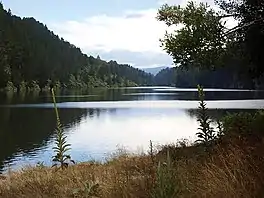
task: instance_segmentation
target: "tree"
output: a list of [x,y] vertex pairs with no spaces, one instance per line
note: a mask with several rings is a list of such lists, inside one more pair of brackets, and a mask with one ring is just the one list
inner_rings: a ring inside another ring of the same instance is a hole
[[166,32],[165,36],[163,40],[161,40],[163,46],[167,53],[173,57],[175,64],[180,64],[185,66],[194,65],[200,67],[212,67],[217,65],[217,61],[225,47],[227,42],[227,38],[224,34],[226,29],[223,23],[222,25],[220,14],[216,12],[207,5],[203,3],[197,4],[193,2],[188,2],[187,7],[175,6],[169,6],[166,4],[159,9],[157,19],[161,21],[165,22],[166,25],[171,26],[178,27],[171,33]]
[[264,1],[260,0],[214,0],[220,7],[224,11],[231,16],[236,17],[234,18],[238,21],[238,25],[230,30],[229,30],[228,34],[233,34],[240,42],[244,44],[245,50],[244,54],[249,55],[249,59],[252,64],[249,69],[250,73],[252,77],[259,77],[263,74],[264,70],[264,47],[263,49],[264,43]]
[[[162,41],[162,45],[167,52],[173,57],[175,63],[187,66],[191,66],[213,68],[220,65],[226,65],[226,58],[230,62],[237,60],[237,64],[240,64],[247,69],[246,73],[250,72],[252,79],[261,77],[264,72],[264,22],[264,1],[258,0],[214,0],[219,6],[222,12],[217,12],[213,10],[206,4],[201,3],[196,5],[194,2],[189,2],[186,7],[164,5],[159,9],[157,19],[164,22],[169,26],[178,26],[176,30],[172,33],[166,33]],[[225,27],[222,19],[227,17],[232,17],[238,21],[238,25],[234,28],[228,29]],[[239,53],[236,53],[237,49],[239,49]]]
[[107,62],[101,59],[99,54],[97,58],[83,54],[79,48],[60,38],[47,28],[47,26],[37,21],[33,18],[21,18],[4,9],[2,3],[0,3],[0,89],[4,89],[9,81],[16,87],[20,87],[21,83],[31,89],[42,88],[46,90],[48,80],[57,85],[56,88],[63,86],[63,87],[74,88],[99,87],[119,86],[128,81],[134,84],[141,85],[150,85],[153,81],[153,76],[128,65],[121,65],[114,61]]

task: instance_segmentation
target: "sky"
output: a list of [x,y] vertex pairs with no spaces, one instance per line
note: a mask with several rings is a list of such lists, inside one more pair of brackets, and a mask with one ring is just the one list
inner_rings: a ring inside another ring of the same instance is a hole
[[[164,52],[160,45],[159,39],[163,38],[166,30],[166,25],[156,20],[157,11],[160,6],[165,3],[186,5],[187,0],[74,0],[1,0],[5,8],[11,10],[13,14],[23,17],[33,17],[37,20],[47,25],[48,28],[58,35],[81,49],[83,53],[95,56],[99,55],[103,60],[115,60],[119,63],[129,64],[135,67],[142,68],[161,66],[172,66],[172,58]],[[195,0],[206,2],[212,5],[214,0]]]

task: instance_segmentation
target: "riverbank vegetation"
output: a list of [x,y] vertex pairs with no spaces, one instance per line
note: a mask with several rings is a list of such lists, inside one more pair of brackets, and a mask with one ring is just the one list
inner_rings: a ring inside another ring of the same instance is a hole
[[[203,89],[199,86],[200,105],[197,113],[200,126],[197,133],[197,142],[190,142],[183,140],[171,145],[154,146],[151,141],[148,153],[140,153],[134,154],[122,149],[111,156],[105,163],[95,162],[87,162],[64,166],[65,162],[63,159],[60,167],[47,167],[43,164],[37,164],[36,167],[28,167],[16,172],[9,172],[6,176],[2,176],[0,182],[0,197],[10,198],[23,197],[103,197],[111,198],[120,197],[164,198],[177,197],[259,197],[263,194],[264,178],[264,155],[263,151],[264,147],[263,135],[264,123],[263,125],[264,114],[261,110],[254,113],[244,113],[232,114],[219,120],[213,120],[208,115],[206,104],[203,99]],[[62,147],[59,146],[54,149],[57,162],[60,157],[69,156],[65,154],[71,146],[64,142]],[[63,139],[65,142],[67,137],[63,135],[63,132],[58,130],[58,140]],[[214,123],[219,123],[216,128],[213,128]]]
[[[163,198],[186,197],[232,197],[236,198],[263,197],[264,191],[264,133],[264,113],[260,110],[255,112],[231,114],[220,119],[215,120],[209,117],[202,87],[198,87],[200,101],[197,113],[200,126],[197,130],[197,142],[180,141],[172,145],[155,146],[151,141],[149,153],[133,154],[126,151],[119,152],[104,163],[92,162],[78,163],[74,165],[65,165],[65,159],[71,159],[65,154],[71,146],[67,144],[66,138],[58,126],[57,137],[58,143],[55,149],[55,161],[61,163],[59,167],[47,167],[43,164],[39,164],[34,167],[29,167],[16,172],[11,172],[0,178],[0,197],[10,198],[31,197],[99,197],[111,198],[118,197]],[[186,7],[163,5],[159,11],[158,19],[165,22],[168,26],[183,24],[183,28],[177,30],[171,34],[166,34],[163,43],[165,50],[174,58],[175,64],[181,64],[176,70],[197,71],[218,71],[226,65],[238,65],[250,81],[247,86],[255,88],[262,84],[264,59],[263,52],[263,38],[264,4],[260,1],[237,0],[233,1],[221,0],[217,2],[224,13],[219,13],[204,4],[197,5],[193,2],[188,3]],[[22,81],[17,84],[12,80],[7,80],[13,75],[17,75],[16,69],[10,69],[6,56],[0,61],[6,61],[3,68],[6,81],[11,86],[13,82],[15,89]],[[54,69],[50,68],[54,73],[62,71],[61,78],[58,82],[63,83],[71,74],[73,79],[78,79],[77,75],[63,69],[59,63]],[[238,20],[238,26],[228,30],[220,20],[231,16]],[[4,17],[8,16],[25,24],[33,21],[37,24],[33,19],[16,19],[10,12],[2,11]],[[70,54],[75,54],[76,48],[60,41],[62,46],[67,45]],[[50,77],[47,72],[45,77],[41,77],[40,84],[44,86]],[[88,60],[103,63],[99,58],[86,58]],[[36,77],[27,79],[15,77],[14,79],[22,79],[29,83]],[[219,75],[218,82],[220,77],[225,81],[225,75]],[[43,64],[47,59],[38,58]],[[38,70],[28,68],[30,73]],[[89,80],[98,75],[89,75]],[[109,74],[105,70],[102,75]],[[232,83],[237,78],[232,78]],[[193,85],[198,82],[192,81]],[[93,69],[88,71],[98,71]]]

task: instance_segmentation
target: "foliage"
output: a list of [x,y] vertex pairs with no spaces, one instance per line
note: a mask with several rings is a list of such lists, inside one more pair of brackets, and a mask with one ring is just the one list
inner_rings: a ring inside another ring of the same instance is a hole
[[149,154],[153,163],[155,162],[154,151],[153,143],[150,139],[149,151],[148,154]]
[[42,161],[43,162],[38,162],[36,166],[38,168],[45,168],[44,162]]
[[217,127],[218,131],[217,132],[217,136],[215,136],[219,139],[220,139],[224,136],[223,127],[223,123],[219,120],[217,120]]
[[26,92],[27,90],[27,83],[23,81],[22,81],[19,86],[19,92]]
[[206,104],[204,100],[204,93],[203,88],[198,85],[198,89],[199,99],[200,100],[198,110],[198,121],[200,125],[200,127],[198,128],[200,131],[196,133],[196,134],[198,138],[197,142],[203,143],[206,147],[209,147],[215,139],[216,138],[214,130],[210,126],[210,122],[211,122],[207,112],[207,109]]
[[263,135],[264,125],[263,121],[264,119],[264,115],[263,111],[258,111],[254,113],[246,113],[244,112],[233,114],[228,115],[224,117],[222,122],[223,124],[223,131],[224,137],[228,139],[229,138],[236,137],[240,138],[242,137],[247,139],[251,139],[251,138],[256,142],[261,140]]
[[[162,41],[162,45],[168,54],[172,56],[175,63],[188,68],[190,67],[215,69],[225,65],[228,69],[236,64],[236,73],[242,73],[244,77],[251,77],[249,82],[250,88],[260,88],[259,83],[263,88],[264,64],[263,50],[264,38],[263,28],[264,20],[264,5],[263,1],[240,0],[215,0],[221,9],[220,13],[215,11],[207,5],[202,3],[198,5],[192,1],[188,3],[186,7],[164,5],[159,9],[157,19],[176,29],[170,33],[166,33]],[[232,18],[237,20],[239,26],[229,29],[225,27],[226,19]]]
[[35,92],[39,92],[41,90],[38,84],[38,81],[33,80],[33,82],[32,80],[29,86],[29,90]]
[[167,159],[165,163],[162,163],[159,161],[157,169],[156,184],[155,188],[154,189],[153,198],[174,198],[179,193],[177,187],[178,187],[175,180],[176,176],[174,171],[173,170],[172,162],[170,157],[169,150],[167,150]]
[[157,19],[164,22],[168,26],[174,26],[175,30],[171,33],[166,33],[164,38],[162,41],[162,45],[168,54],[172,56],[175,63],[176,64],[180,63],[181,65],[188,66],[191,64],[192,66],[205,67],[211,67],[215,65],[217,60],[219,59],[220,53],[223,49],[227,40],[227,39],[223,34],[225,28],[220,19],[219,14],[209,7],[207,4],[201,3],[198,5],[193,1],[189,1],[186,7],[176,6],[170,6],[166,4],[159,9]]
[[61,88],[73,88],[100,87],[135,85],[150,85],[153,80],[153,76],[131,66],[125,64],[121,65],[114,61],[107,62],[97,58],[83,54],[80,49],[54,34],[43,24],[37,21],[33,18],[21,18],[12,14],[4,9],[1,3],[0,6],[0,68],[0,89],[5,87],[9,81],[13,83],[15,87],[19,87],[22,82],[27,83],[27,88],[34,91],[41,89],[48,90],[48,84],[52,83],[56,89]]
[[74,197],[79,197],[88,198],[93,197],[98,195],[98,192],[99,184],[94,182],[90,182],[88,181],[83,183],[83,187],[81,188],[74,189],[73,192]]
[[[198,84],[208,88],[252,88],[252,80],[243,75],[241,70],[240,65],[231,65],[231,64],[226,67],[217,68],[213,70],[194,68],[192,67],[188,69],[182,66],[171,68],[167,68],[159,72],[155,77],[155,85],[167,85],[179,87],[196,88]],[[264,86],[260,84],[259,87]]]
[[232,16],[238,21],[238,25],[227,32],[238,40],[243,43],[244,53],[245,56],[249,56],[249,60],[250,66],[249,71],[252,77],[259,77],[263,74],[264,70],[264,59],[263,55],[264,51],[263,47],[264,43],[264,2],[256,0],[215,0],[219,7],[230,16]]
[[17,89],[11,81],[8,81],[6,85],[5,90],[7,92],[16,92],[17,90]]
[[[55,94],[53,89],[52,87],[51,91],[53,99],[54,107],[56,115],[57,123],[56,136],[55,143],[56,145],[53,149],[55,153],[55,156],[53,156],[53,162],[58,163],[62,169],[67,168],[69,164],[68,161],[74,162],[75,161],[71,160],[71,156],[66,153],[70,150],[70,144],[68,144],[66,139],[67,137],[63,131],[59,116],[59,115],[56,103]],[[57,165],[56,163],[55,165]]]

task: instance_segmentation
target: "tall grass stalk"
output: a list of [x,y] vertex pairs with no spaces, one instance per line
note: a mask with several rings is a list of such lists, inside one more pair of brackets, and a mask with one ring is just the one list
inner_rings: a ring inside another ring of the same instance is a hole
[[166,162],[162,163],[159,161],[157,169],[156,181],[156,185],[154,189],[153,198],[173,198],[179,193],[178,184],[176,184],[176,177],[174,169],[173,171],[172,161],[170,155],[169,150],[167,150],[167,158]]
[[53,157],[52,161],[56,164],[53,165],[56,166],[59,164],[62,169],[67,168],[69,164],[69,162],[73,162],[75,161],[71,160],[71,156],[66,153],[70,150],[70,144],[67,143],[67,137],[65,133],[63,131],[62,126],[60,120],[59,114],[57,106],[56,101],[54,90],[53,87],[51,90],[53,101],[56,117],[57,126],[56,128],[56,132],[55,147],[53,147],[55,154]]

